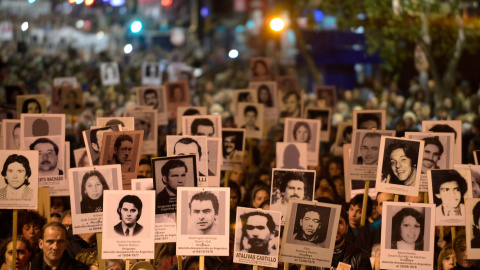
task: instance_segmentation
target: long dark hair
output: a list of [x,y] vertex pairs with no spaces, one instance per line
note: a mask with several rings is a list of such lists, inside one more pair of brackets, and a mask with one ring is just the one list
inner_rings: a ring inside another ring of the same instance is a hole
[[[86,183],[90,177],[95,176],[97,176],[101,184],[102,184],[103,190],[109,190],[109,187],[104,177],[100,172],[96,170],[93,170],[88,172],[83,176],[82,180],[81,191],[82,196],[82,200],[87,199],[87,200],[90,199],[86,193]],[[103,193],[102,196],[100,197],[103,197]]]

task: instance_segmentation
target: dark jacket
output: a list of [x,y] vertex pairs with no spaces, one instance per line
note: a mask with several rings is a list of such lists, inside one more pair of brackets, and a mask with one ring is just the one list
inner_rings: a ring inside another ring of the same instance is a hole
[[[58,269],[61,270],[89,270],[89,267],[83,263],[79,262],[67,255],[67,253],[64,253],[62,259],[62,260]],[[47,270],[51,269],[44,261],[43,257],[43,253],[41,250],[33,260],[31,265],[31,269],[34,270]]]
[[[114,231],[118,234],[122,236],[124,236],[124,234],[121,222],[114,226]],[[141,232],[143,230],[143,226],[137,223],[135,227],[132,235],[134,236]]]

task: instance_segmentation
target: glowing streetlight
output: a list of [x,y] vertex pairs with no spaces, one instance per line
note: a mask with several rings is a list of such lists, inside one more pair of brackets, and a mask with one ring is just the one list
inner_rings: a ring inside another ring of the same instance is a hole
[[229,58],[233,59],[237,58],[239,54],[237,50],[233,49],[231,50],[230,50],[228,54]]
[[270,26],[273,31],[277,31],[277,32],[282,30],[283,29],[285,25],[282,19],[278,18],[271,19]]
[[138,33],[142,28],[142,23],[139,21],[137,20],[132,23],[130,28],[133,33]]
[[22,31],[26,31],[27,30],[29,26],[28,22],[24,22],[23,24],[22,22],[21,29]]
[[130,54],[132,52],[133,48],[134,47],[130,44],[126,44],[128,45],[125,45],[124,49],[124,53],[126,54]]

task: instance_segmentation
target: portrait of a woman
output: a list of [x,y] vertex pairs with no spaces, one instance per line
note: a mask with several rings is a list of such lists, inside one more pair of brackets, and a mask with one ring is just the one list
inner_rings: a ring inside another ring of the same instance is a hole
[[383,164],[383,169],[382,182],[392,184],[402,185],[409,186],[415,186],[416,182],[417,166],[419,149],[416,149],[410,145],[405,142],[398,142],[389,145],[385,152]]
[[109,189],[108,185],[103,175],[99,171],[93,170],[88,172],[83,176],[81,188],[82,197],[82,201],[80,202],[81,210],[82,214],[86,213],[101,212],[103,211],[103,191]]
[[259,104],[260,103],[264,104],[265,107],[273,107],[273,100],[271,94],[267,85],[261,84],[263,85],[260,85],[257,91]]
[[312,136],[311,131],[311,129],[308,123],[300,121],[301,122],[296,122],[293,128],[293,137],[295,142],[303,142],[308,144],[310,141]]
[[32,98],[24,101],[22,108],[22,113],[40,113],[42,112],[40,103],[39,102],[39,101],[33,98]]
[[425,217],[417,210],[413,208],[403,208],[394,215],[392,221],[392,236],[391,249],[408,250],[417,250],[424,251],[424,243],[423,239],[424,233]]
[[0,190],[0,200],[9,200],[14,199],[29,200],[33,199],[33,189],[27,186],[30,185],[29,178],[32,174],[28,159],[24,156],[15,154],[11,154],[6,160],[3,167],[1,174],[4,178],[5,182],[8,185]]
[[270,75],[269,68],[266,62],[262,59],[255,59],[257,60],[253,60],[253,62],[251,65],[251,70],[252,80],[257,81],[263,81],[270,80]]

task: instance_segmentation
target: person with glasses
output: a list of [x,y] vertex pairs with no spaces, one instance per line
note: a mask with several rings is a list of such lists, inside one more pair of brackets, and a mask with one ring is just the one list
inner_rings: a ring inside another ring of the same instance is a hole
[[114,145],[113,156],[111,160],[109,160],[108,164],[120,164],[123,172],[133,172],[134,169],[132,165],[133,141],[132,137],[126,134],[122,134],[116,138]]
[[39,150],[39,177],[49,176],[53,176],[62,175],[65,173],[59,168],[57,168],[58,160],[59,148],[57,144],[48,138],[39,138],[33,142],[30,146],[30,150]]

